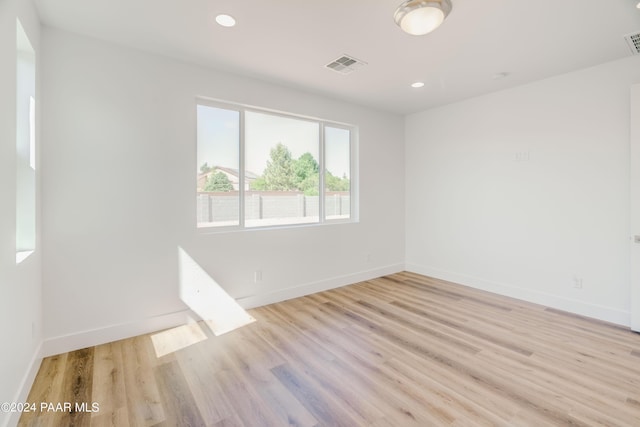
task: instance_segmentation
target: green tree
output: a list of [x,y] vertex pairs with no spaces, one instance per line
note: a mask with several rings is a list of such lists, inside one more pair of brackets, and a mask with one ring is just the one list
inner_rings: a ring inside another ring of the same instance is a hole
[[264,191],[268,190],[266,182],[263,176],[260,176],[252,181],[250,184],[250,188],[251,190],[260,191]]
[[295,183],[298,190],[303,191],[305,195],[318,195],[319,179],[319,166],[313,155],[307,152],[302,155],[296,160],[295,159],[293,168],[295,176]]
[[315,174],[308,177],[302,182],[299,184],[298,189],[303,192],[307,196],[317,196],[319,193],[319,174]]
[[341,178],[335,176],[328,171],[326,171],[325,176],[325,186],[328,191],[350,191],[350,180],[345,175]]
[[[279,143],[270,150],[270,158],[262,175],[251,182],[251,189],[258,191],[287,191],[298,190],[309,196],[319,195],[319,164],[310,152],[303,153],[298,159],[293,159],[290,151],[283,143]],[[344,175],[340,178],[326,171],[325,176],[325,186],[328,191],[350,191],[350,180]]]
[[213,168],[209,166],[207,162],[205,162],[200,168],[200,172],[204,174],[204,173],[208,173],[208,172],[212,171]]
[[296,186],[294,174],[294,162],[291,153],[287,147],[279,142],[275,147],[270,150],[270,160],[268,160],[263,175],[265,190],[278,191],[286,191],[295,190]]
[[227,192],[233,190],[233,186],[227,175],[220,171],[210,174],[206,182],[204,187],[204,191],[217,192]]

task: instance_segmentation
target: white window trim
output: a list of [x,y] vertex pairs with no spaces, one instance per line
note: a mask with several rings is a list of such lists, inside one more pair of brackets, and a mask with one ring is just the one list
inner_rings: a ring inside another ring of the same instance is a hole
[[[359,222],[359,190],[358,147],[359,128],[355,125],[271,109],[242,104],[216,99],[196,97],[196,106],[200,105],[235,111],[239,112],[239,217],[238,225],[214,226],[198,226],[196,221],[196,228],[200,234],[222,233],[236,231],[246,231],[293,228],[314,227],[338,224],[347,224]],[[317,222],[297,224],[270,225],[246,227],[245,222],[245,191],[244,187],[245,181],[245,115],[246,111],[315,122],[319,124],[319,158],[318,162],[320,172],[319,183],[319,218]],[[325,188],[325,127],[348,130],[350,134],[349,148],[350,164],[350,217],[345,219],[326,219],[325,202],[326,193]]]

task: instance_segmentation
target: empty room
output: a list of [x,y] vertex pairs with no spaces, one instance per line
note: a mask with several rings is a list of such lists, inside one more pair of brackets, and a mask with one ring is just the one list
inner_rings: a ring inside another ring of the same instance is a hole
[[525,2],[502,0],[235,0],[0,0],[0,326],[0,427],[29,426],[636,426],[640,425],[640,161],[640,3],[636,0],[577,0]]

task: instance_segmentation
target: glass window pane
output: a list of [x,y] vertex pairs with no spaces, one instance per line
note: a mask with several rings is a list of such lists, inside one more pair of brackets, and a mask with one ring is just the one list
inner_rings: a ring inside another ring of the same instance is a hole
[[325,219],[329,220],[336,219],[349,219],[351,215],[351,171],[350,144],[351,134],[349,129],[337,128],[326,126],[325,129]]
[[240,115],[239,111],[225,109],[202,105],[197,105],[197,223],[198,227],[227,226],[239,225],[240,200],[239,195],[240,175],[239,168],[240,126]]
[[319,123],[315,122],[270,114],[246,111],[245,116],[245,167],[249,190],[245,194],[245,226],[250,227],[319,222]]
[[16,20],[16,141],[16,189],[16,262],[20,262],[36,248],[36,136],[35,114],[36,80],[36,59],[35,52],[19,20]]

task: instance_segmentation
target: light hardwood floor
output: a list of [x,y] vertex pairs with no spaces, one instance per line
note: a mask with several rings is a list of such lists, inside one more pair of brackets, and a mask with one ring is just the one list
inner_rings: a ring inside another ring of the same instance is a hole
[[[97,402],[100,412],[77,411],[24,413],[20,426],[349,426],[602,426],[640,426],[640,336],[624,328],[410,273],[401,273],[249,311],[257,322],[216,338],[201,322],[162,333],[146,335],[44,359],[28,402]],[[156,348],[162,340],[165,354],[158,358]]]

